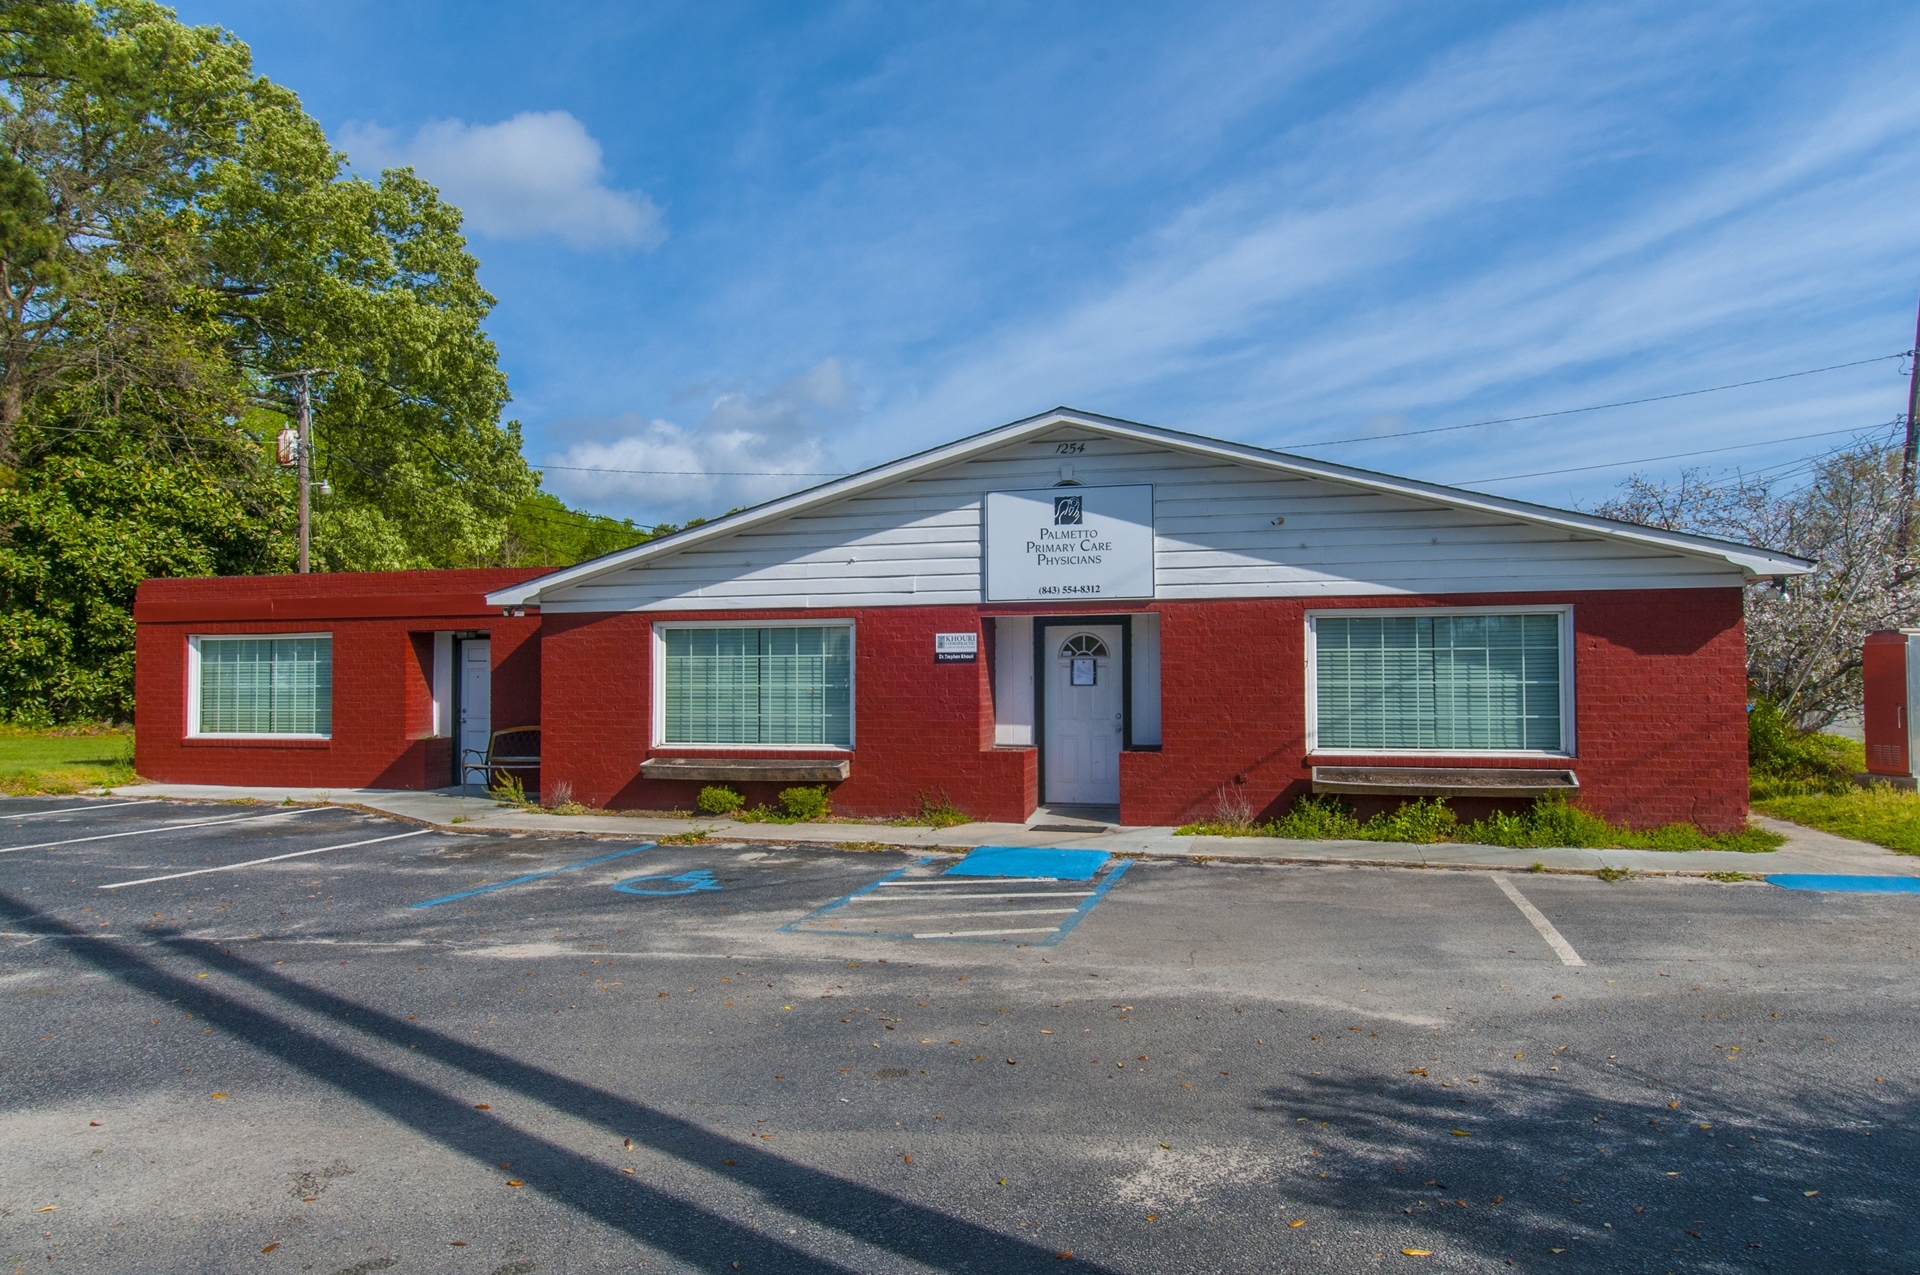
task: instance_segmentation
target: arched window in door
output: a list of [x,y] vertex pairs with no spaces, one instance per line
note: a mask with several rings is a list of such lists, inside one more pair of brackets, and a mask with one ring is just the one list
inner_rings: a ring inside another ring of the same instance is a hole
[[1069,637],[1061,644],[1060,655],[1064,658],[1080,656],[1107,658],[1110,653],[1105,643],[1093,634],[1080,633]]

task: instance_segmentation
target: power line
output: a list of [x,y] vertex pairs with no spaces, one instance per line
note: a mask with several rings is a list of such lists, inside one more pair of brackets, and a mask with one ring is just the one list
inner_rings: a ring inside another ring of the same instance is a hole
[[716,476],[783,477],[845,477],[845,471],[826,472],[822,471],[670,471],[561,465],[539,465],[539,469],[556,469],[582,472],[628,474],[658,476],[686,476],[709,477]]
[[1629,466],[1667,460],[1744,450],[1788,442],[1846,434],[1858,434],[1900,423],[1896,420],[1866,427],[1853,427],[1749,443],[1628,460],[1511,475],[1463,480],[1462,485],[1481,484]]
[[1285,445],[1292,448],[1317,447],[1434,434],[1500,424],[1524,422],[1609,409],[1671,400],[1774,382],[1912,356],[1915,350],[1734,383],[1642,398],[1505,418],[1497,418],[1455,425]]
[[[1667,394],[1505,418],[1497,418],[1447,426],[1282,445],[1286,449],[1303,449],[1427,435],[1509,423],[1520,423],[1665,401],[1770,383],[1909,357],[1916,351],[1910,350],[1761,378]],[[579,472],[657,476],[715,477],[724,476],[761,477],[816,477],[829,478],[846,476],[845,471],[674,471],[551,464],[536,468]],[[1485,479],[1476,481],[1502,481],[1506,479]]]

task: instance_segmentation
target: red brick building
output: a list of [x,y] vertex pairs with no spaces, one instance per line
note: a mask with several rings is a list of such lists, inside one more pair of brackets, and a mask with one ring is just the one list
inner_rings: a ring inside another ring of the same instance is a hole
[[1126,825],[1171,824],[1234,808],[1264,817],[1311,790],[1342,793],[1365,808],[1424,791],[1449,795],[1465,813],[1564,787],[1597,813],[1642,826],[1686,819],[1712,831],[1741,826],[1747,802],[1742,591],[1749,582],[1804,573],[1811,564],[1771,551],[1636,526],[1060,409],[567,569],[148,581],[138,598],[137,769],[160,782],[437,788],[457,782],[463,749],[482,751],[490,729],[540,727],[538,787],[596,806],[686,809],[704,784],[726,782],[758,802],[797,782],[827,782],[842,813],[889,815],[944,797],[978,819],[1023,821],[1041,806],[1091,808]]

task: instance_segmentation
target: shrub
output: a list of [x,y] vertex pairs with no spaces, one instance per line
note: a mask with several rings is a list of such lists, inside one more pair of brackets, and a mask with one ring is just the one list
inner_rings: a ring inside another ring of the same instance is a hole
[[1346,806],[1333,797],[1306,796],[1297,800],[1285,815],[1269,824],[1270,834],[1277,837],[1312,840],[1358,839],[1361,834],[1361,825]]
[[1298,799],[1283,817],[1260,826],[1241,827],[1220,823],[1193,823],[1177,829],[1178,835],[1249,835],[1308,840],[1354,839],[1423,844],[1446,841],[1517,848],[1631,848],[1671,851],[1706,849],[1758,852],[1776,849],[1785,838],[1757,827],[1724,834],[1708,834],[1690,824],[1676,823],[1645,830],[1616,825],[1555,795],[1540,797],[1523,813],[1496,812],[1484,819],[1463,825],[1443,798],[1421,798],[1361,822],[1347,805],[1332,796],[1308,796]]
[[1361,838],[1369,840],[1430,844],[1450,839],[1457,825],[1457,816],[1441,798],[1419,798],[1412,802],[1404,804],[1391,815],[1381,813],[1368,820],[1361,830]]
[[1801,731],[1770,700],[1758,699],[1749,707],[1748,718],[1750,776],[1756,796],[1779,794],[1844,793],[1851,787],[1851,773],[1865,766],[1858,744],[1833,736]]
[[696,806],[701,813],[714,816],[726,815],[738,810],[746,803],[741,795],[729,787],[721,785],[703,787],[698,796]]
[[799,821],[812,821],[824,819],[831,813],[829,791],[823,784],[785,789],[779,795],[779,800],[787,816]]

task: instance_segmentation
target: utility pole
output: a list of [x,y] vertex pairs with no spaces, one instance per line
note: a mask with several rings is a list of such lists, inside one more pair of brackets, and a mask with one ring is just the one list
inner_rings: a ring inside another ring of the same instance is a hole
[[298,499],[298,530],[297,573],[310,573],[310,492],[312,437],[311,394],[311,377],[328,374],[328,369],[304,368],[297,371],[274,376],[274,380],[297,379],[297,439],[295,443]]
[[1900,504],[1896,541],[1896,571],[1904,575],[1911,545],[1916,482],[1916,466],[1920,459],[1920,427],[1916,421],[1916,415],[1920,415],[1920,317],[1917,317],[1915,344],[1910,356],[1911,362],[1910,387],[1906,414]]

